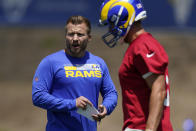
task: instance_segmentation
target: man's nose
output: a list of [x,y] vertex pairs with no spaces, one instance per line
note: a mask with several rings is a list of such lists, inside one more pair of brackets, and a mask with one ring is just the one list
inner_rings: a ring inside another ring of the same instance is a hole
[[78,39],[78,35],[76,34],[74,34],[73,39],[75,41],[79,40]]

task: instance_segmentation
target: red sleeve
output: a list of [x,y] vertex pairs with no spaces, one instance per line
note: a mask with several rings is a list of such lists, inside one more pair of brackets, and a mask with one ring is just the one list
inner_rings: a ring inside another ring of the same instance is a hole
[[162,47],[162,46],[156,43],[147,43],[149,44],[143,43],[145,44],[141,44],[139,47],[135,48],[134,59],[134,64],[137,70],[143,75],[149,72],[157,74],[164,74],[165,71],[167,67],[168,63],[168,57],[166,53]]

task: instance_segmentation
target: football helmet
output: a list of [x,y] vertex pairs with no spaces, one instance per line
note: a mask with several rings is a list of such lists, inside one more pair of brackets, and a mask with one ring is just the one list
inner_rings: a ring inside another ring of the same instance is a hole
[[103,41],[110,47],[114,47],[119,39],[126,36],[133,22],[144,19],[147,16],[142,4],[140,0],[106,0],[102,3],[100,13],[99,25],[109,25],[109,31],[105,34],[102,37]]

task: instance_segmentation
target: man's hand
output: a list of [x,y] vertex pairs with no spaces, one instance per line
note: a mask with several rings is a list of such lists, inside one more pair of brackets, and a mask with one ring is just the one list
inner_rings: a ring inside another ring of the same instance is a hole
[[93,115],[92,114],[93,119],[100,122],[101,120],[102,119],[106,116],[107,112],[107,110],[105,106],[101,105],[99,105],[99,114]]
[[93,105],[88,99],[83,96],[81,96],[77,98],[76,101],[76,107],[79,108],[86,109],[87,104],[90,104],[92,106]]

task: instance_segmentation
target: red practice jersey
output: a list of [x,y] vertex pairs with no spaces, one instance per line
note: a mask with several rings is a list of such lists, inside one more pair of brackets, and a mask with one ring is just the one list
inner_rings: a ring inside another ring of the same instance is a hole
[[167,94],[166,98],[164,102],[164,109],[160,124],[157,131],[173,131],[170,120],[170,105],[169,101],[170,91],[169,83],[168,68],[168,57],[165,51],[158,41],[153,38],[151,34],[147,33],[143,33],[134,40],[129,46],[126,52],[123,60],[119,70],[119,77],[122,90],[123,104],[124,121],[123,130],[127,127],[133,129],[139,129],[143,130],[145,129],[148,116],[149,112],[149,107],[150,89],[147,85],[145,81],[146,77],[153,73],[158,74],[164,74],[165,78],[166,87],[165,88]]

